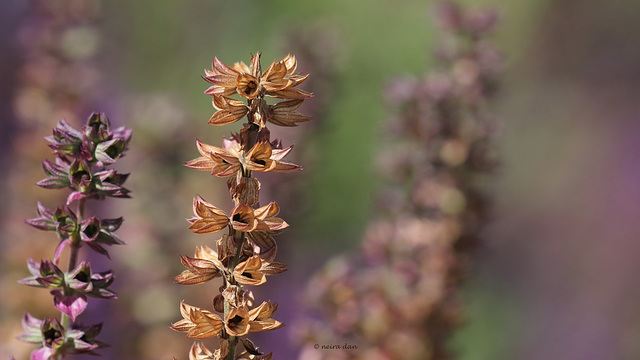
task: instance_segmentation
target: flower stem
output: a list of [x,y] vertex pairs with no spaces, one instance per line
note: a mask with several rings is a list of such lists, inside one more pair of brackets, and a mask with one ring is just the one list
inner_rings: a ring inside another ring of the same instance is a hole
[[234,241],[237,247],[236,254],[235,254],[232,262],[233,264],[230,270],[230,282],[233,286],[236,284],[234,277],[233,271],[240,261],[240,258],[242,253],[242,249],[244,244],[245,234],[244,232],[238,230],[234,230]]
[[[240,261],[245,237],[245,233],[234,229],[234,242],[237,247],[236,253],[233,258],[230,269],[229,282],[232,286],[236,284],[233,271]],[[253,147],[256,142],[259,127],[255,124],[250,124],[249,130],[246,141],[243,145],[243,149],[247,151]],[[237,336],[229,336],[229,351],[224,360],[234,360],[235,356],[235,350],[238,340]],[[241,175],[245,177],[251,177],[251,171],[243,167]],[[230,309],[230,304],[225,301],[225,322]]]
[[68,271],[72,271],[76,267],[77,263],[77,257],[80,246],[80,225],[83,221],[86,198],[83,198],[78,201],[77,208],[77,219],[78,227],[72,236],[72,240],[70,245],[69,260],[68,267]]
[[[232,265],[229,270],[229,284],[234,285],[236,284],[233,271],[238,264],[241,256],[244,242],[244,233],[238,230],[234,230],[234,242],[237,247],[236,253],[233,258]],[[229,352],[224,360],[234,360],[235,354],[235,348],[238,340],[236,336],[229,336]],[[225,310],[224,317],[226,320],[228,314],[230,310],[230,304],[225,301]]]
[[230,336],[229,341],[229,351],[225,359],[226,360],[234,360],[235,354],[235,349],[237,342],[237,337],[233,336]]
[[[69,251],[68,272],[70,272],[76,267],[77,263],[77,259],[80,246],[80,228],[79,224],[83,221],[84,210],[86,199],[85,198],[78,200],[77,211],[77,222],[78,226],[75,232],[71,236],[71,242],[69,247]],[[62,328],[66,331],[71,324],[71,318],[65,314],[61,314],[61,324]],[[62,354],[57,354],[56,360],[63,359],[65,355],[63,350]]]
[[80,225],[83,221],[86,198],[83,198],[78,201],[77,210],[77,217],[78,227],[72,236],[72,240],[70,246],[69,258],[68,269],[69,272],[75,268],[77,264],[77,259],[78,253],[80,246]]

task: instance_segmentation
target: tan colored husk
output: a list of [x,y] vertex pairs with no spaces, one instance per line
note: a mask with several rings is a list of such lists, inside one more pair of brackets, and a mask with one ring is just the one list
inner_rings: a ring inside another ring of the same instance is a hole
[[[216,111],[209,120],[210,125],[221,125],[233,123],[246,116],[247,122],[240,132],[223,141],[223,148],[197,141],[196,145],[201,156],[187,162],[186,166],[197,170],[206,171],[217,177],[227,177],[227,188],[236,205],[228,214],[198,196],[193,201],[194,216],[188,220],[192,231],[198,234],[209,234],[225,229],[229,231],[216,242],[217,252],[207,247],[198,248],[194,257],[182,256],[182,263],[188,268],[175,278],[181,284],[200,284],[217,277],[222,277],[223,283],[213,301],[213,310],[223,314],[224,321],[209,311],[181,304],[183,319],[172,325],[174,330],[187,332],[187,336],[200,339],[218,334],[221,348],[212,353],[201,344],[193,344],[190,354],[190,360],[224,359],[229,360],[271,360],[272,354],[261,356],[253,342],[244,337],[249,331],[258,332],[276,329],[285,325],[273,318],[278,305],[267,301],[256,307],[252,292],[244,290],[245,285],[257,286],[266,283],[266,277],[286,271],[286,264],[274,262],[278,248],[272,235],[289,226],[283,219],[276,217],[280,210],[275,201],[261,207],[255,207],[259,202],[260,182],[251,176],[252,172],[290,172],[303,169],[297,165],[282,160],[294,147],[283,148],[278,140],[271,142],[267,122],[284,126],[294,126],[311,118],[296,112],[304,100],[313,94],[295,88],[309,77],[297,74],[295,56],[288,55],[280,61],[272,63],[263,73],[259,53],[252,56],[249,65],[239,61],[230,67],[214,57],[211,70],[205,70],[204,79],[212,85],[204,92],[212,96],[212,103]],[[271,106],[264,100],[264,96],[285,99]],[[242,344],[246,351],[236,353],[236,346]],[[238,100],[228,97],[238,93],[242,98]]]

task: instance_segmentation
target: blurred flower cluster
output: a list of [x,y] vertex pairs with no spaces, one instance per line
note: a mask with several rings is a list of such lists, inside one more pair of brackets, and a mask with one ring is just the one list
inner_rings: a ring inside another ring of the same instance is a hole
[[[270,360],[273,354],[264,355],[246,335],[250,332],[261,332],[281,328],[284,324],[273,318],[279,305],[266,301],[257,306],[252,292],[244,289],[246,285],[254,286],[264,284],[269,276],[286,271],[286,265],[275,261],[277,246],[273,236],[289,225],[277,216],[280,210],[275,201],[258,208],[260,183],[251,172],[290,172],[301,170],[300,166],[284,161],[292,146],[284,148],[279,140],[271,141],[267,123],[285,126],[294,126],[311,118],[296,111],[305,99],[313,95],[297,88],[307,77],[296,73],[297,64],[294,56],[288,55],[281,61],[273,62],[263,73],[259,53],[251,58],[250,64],[236,63],[231,67],[214,58],[211,70],[206,70],[205,80],[212,85],[204,93],[212,95],[213,106],[217,109],[208,124],[219,125],[233,123],[246,116],[248,121],[240,132],[224,140],[222,148],[196,141],[201,156],[185,164],[192,169],[209,172],[214,176],[227,178],[228,191],[236,206],[227,213],[197,195],[193,202],[194,216],[188,220],[192,231],[197,234],[210,234],[226,229],[227,233],[217,240],[215,250],[205,245],[196,249],[194,257],[181,256],[182,263],[187,269],[174,278],[178,284],[191,285],[205,283],[215,278],[222,277],[222,285],[213,300],[213,311],[182,303],[180,309],[183,319],[172,324],[172,329],[187,333],[187,337],[198,340],[218,337],[218,349],[211,353],[202,343],[194,343],[189,354],[190,360],[219,359],[235,360],[242,359]],[[268,103],[264,97],[284,99],[274,104]],[[229,98],[233,95],[239,95],[247,101]]]
[[[27,313],[23,319],[24,334],[19,338],[23,341],[42,345],[32,353],[31,359],[61,359],[67,354],[90,352],[105,345],[95,339],[101,328],[101,324],[83,326],[76,322],[77,317],[84,312],[87,306],[87,296],[106,299],[115,299],[116,295],[109,287],[114,279],[112,271],[93,272],[90,262],[84,261],[78,262],[78,251],[85,244],[97,253],[108,256],[105,246],[124,244],[115,233],[124,219],[100,219],[95,216],[87,217],[84,212],[87,199],[103,199],[107,197],[127,198],[129,191],[122,186],[127,177],[108,167],[124,155],[131,137],[131,130],[122,127],[112,130],[105,114],[93,113],[82,130],[77,130],[62,119],[53,130],[53,135],[46,138],[56,157],[55,162],[42,161],[46,178],[38,182],[39,186],[49,189],[69,188],[73,190],[64,205],[51,210],[38,201],[37,209],[38,217],[26,220],[26,223],[42,231],[54,232],[60,240],[52,260],[28,260],[28,268],[32,275],[19,281],[23,284],[50,290],[55,308],[62,314],[60,321],[52,318],[38,319]],[[60,257],[65,249],[69,255],[67,271],[60,269]],[[74,202],[77,206],[75,212],[70,208]]]
[[[468,270],[471,255],[479,243],[478,232],[487,215],[487,200],[477,186],[479,177],[492,171],[498,163],[491,141],[497,132],[495,120],[488,114],[487,105],[494,95],[502,60],[489,38],[498,16],[493,10],[468,10],[448,0],[438,8],[437,17],[443,31],[443,38],[436,51],[441,67],[421,79],[398,79],[389,86],[387,96],[395,111],[387,125],[387,142],[378,156],[380,168],[387,185],[381,195],[379,215],[368,226],[357,254],[334,257],[310,282],[305,299],[318,314],[316,321],[311,320],[302,326],[301,335],[307,345],[300,359],[450,359],[446,343],[450,333],[462,318],[458,288]],[[342,344],[356,344],[359,350],[331,351],[317,350],[314,344]]]

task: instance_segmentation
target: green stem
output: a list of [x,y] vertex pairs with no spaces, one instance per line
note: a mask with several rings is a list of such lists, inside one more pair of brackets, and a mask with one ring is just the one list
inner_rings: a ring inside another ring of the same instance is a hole
[[80,242],[80,225],[84,219],[84,209],[86,201],[86,198],[83,198],[78,201],[77,210],[77,220],[78,226],[76,230],[72,236],[72,240],[70,246],[69,258],[68,269],[69,272],[73,270],[77,265],[77,258],[79,249],[81,245]]
[[[67,272],[71,272],[77,265],[78,253],[81,245],[80,242],[80,227],[78,226],[75,232],[71,236],[71,242],[69,246],[69,259],[68,263]],[[84,214],[84,210],[86,199],[84,198],[78,201],[77,210],[77,224],[79,225],[83,220]],[[72,324],[71,319],[67,314],[61,314],[61,327],[65,330]],[[65,356],[64,351],[60,354],[56,354],[56,360],[64,359]]]
[[235,349],[238,339],[234,336],[230,336],[229,341],[229,351],[227,355],[225,360],[234,360],[235,354]]

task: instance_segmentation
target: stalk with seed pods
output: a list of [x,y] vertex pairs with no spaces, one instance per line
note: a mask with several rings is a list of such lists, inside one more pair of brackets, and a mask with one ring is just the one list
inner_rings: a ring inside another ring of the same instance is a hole
[[[227,213],[197,195],[193,202],[194,217],[188,220],[192,231],[198,234],[207,234],[226,231],[212,248],[206,245],[196,248],[194,257],[182,256],[181,260],[186,269],[175,278],[178,284],[201,284],[218,277],[223,278],[219,293],[213,300],[213,309],[203,309],[181,302],[180,309],[183,319],[171,325],[174,330],[187,333],[187,337],[198,340],[218,337],[218,347],[213,353],[200,342],[194,343],[189,354],[189,360],[221,359],[228,360],[257,359],[270,360],[273,354],[264,355],[247,336],[251,332],[259,332],[277,329],[285,325],[274,319],[278,304],[268,301],[257,304],[251,292],[245,288],[264,284],[269,276],[286,271],[286,265],[275,261],[277,246],[273,236],[289,225],[278,217],[279,206],[274,202],[258,207],[260,182],[252,176],[252,172],[291,172],[301,170],[301,167],[283,160],[293,147],[283,148],[280,140],[271,141],[267,125],[294,126],[311,118],[296,111],[312,94],[297,88],[308,76],[297,75],[295,56],[288,55],[281,61],[273,62],[263,73],[260,63],[260,53],[256,53],[248,66],[241,62],[229,67],[215,58],[211,70],[205,70],[204,80],[212,85],[204,92],[212,97],[213,105],[217,110],[207,123],[214,125],[230,124],[246,117],[247,121],[241,131],[224,140],[222,148],[196,141],[201,156],[186,163],[189,168],[210,172],[214,176],[227,178],[227,188],[236,205]],[[266,98],[280,99],[272,104],[268,103]],[[239,94],[239,100],[232,97]]]

